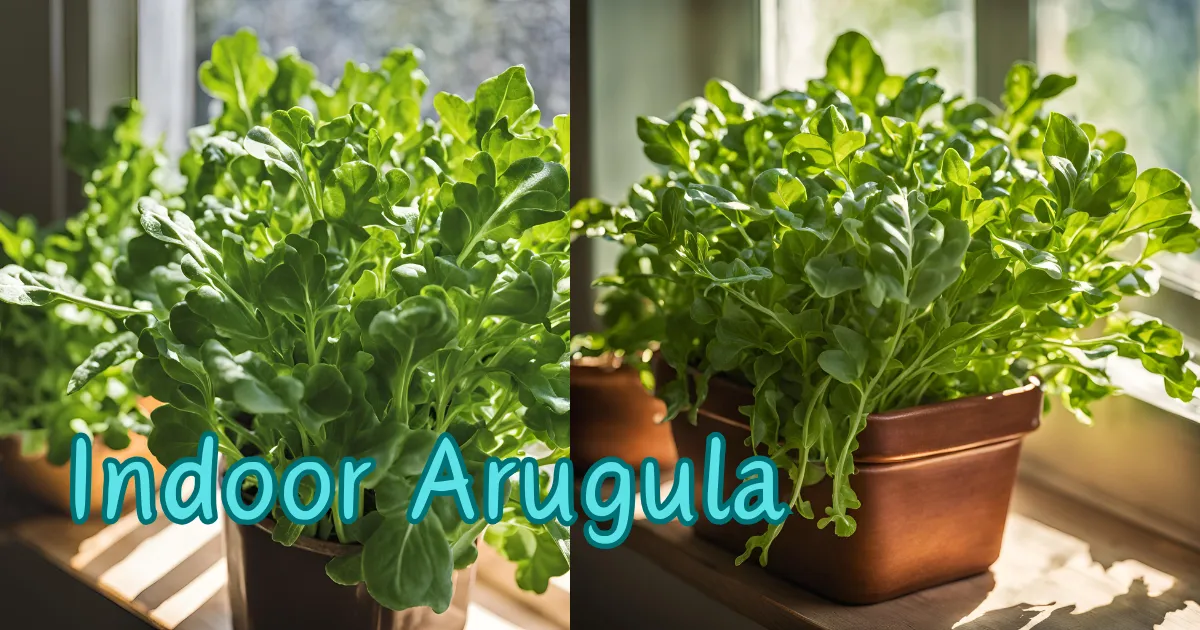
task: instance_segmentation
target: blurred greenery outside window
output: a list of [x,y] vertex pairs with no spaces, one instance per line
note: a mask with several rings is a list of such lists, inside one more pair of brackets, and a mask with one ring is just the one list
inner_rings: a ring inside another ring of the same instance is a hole
[[[412,45],[424,51],[423,72],[432,79],[425,103],[426,115],[432,115],[432,96],[441,90],[471,98],[480,81],[496,75],[512,65],[524,64],[545,120],[570,111],[569,0],[194,0],[195,67],[208,58],[213,41],[244,26],[256,30],[268,53],[276,55],[291,46],[320,69],[319,80],[329,84],[342,75],[347,59],[373,64],[393,48]],[[207,121],[211,99],[197,86],[195,93],[195,122]]]
[[[1037,0],[1035,17],[1037,61],[1043,72],[1077,75],[1078,84],[1056,101],[1059,109],[1096,125],[1098,129],[1117,129],[1127,138],[1127,150],[1142,168],[1156,166],[1174,169],[1192,183],[1200,182],[1200,4],[1197,0]],[[1154,258],[1162,270],[1163,291],[1149,300],[1134,300],[1129,306],[1160,317],[1184,331],[1194,352],[1200,349],[1195,299],[1200,296],[1200,253],[1187,256],[1167,254]],[[1140,371],[1128,365],[1123,374],[1132,381]],[[1186,407],[1193,415],[1200,416],[1200,403],[1195,401]],[[1129,392],[1139,396],[1137,385],[1129,385]]]
[[[1099,129],[1116,128],[1126,136],[1129,150],[1141,168],[1158,165],[1177,171],[1193,184],[1200,181],[1200,40],[1200,4],[1195,0],[1039,0],[1036,13],[1038,62],[1047,71],[1078,75],[1078,85],[1062,97],[1059,107],[1097,125]],[[1163,269],[1163,284],[1185,291],[1200,292],[1200,253],[1190,258],[1169,255],[1155,259]],[[1200,329],[1187,326],[1195,316],[1157,313],[1196,337]]]
[[1042,70],[1078,76],[1078,84],[1057,101],[1058,107],[1096,124],[1100,128],[1118,128],[1128,139],[1128,150],[1138,161],[1140,166],[1164,166],[1179,172],[1192,182],[1200,182],[1200,88],[1197,74],[1200,68],[1197,44],[1197,2],[1193,0],[1040,0],[1037,9],[1037,57]]
[[924,68],[935,67],[939,69],[938,80],[951,91],[971,96],[974,92],[974,0],[844,0],[836,2],[825,0],[777,0],[775,79],[763,77],[768,92],[780,88],[802,88],[808,79],[823,76],[825,71],[825,57],[839,34],[848,30],[856,30],[870,37],[887,63],[889,73],[904,75]]

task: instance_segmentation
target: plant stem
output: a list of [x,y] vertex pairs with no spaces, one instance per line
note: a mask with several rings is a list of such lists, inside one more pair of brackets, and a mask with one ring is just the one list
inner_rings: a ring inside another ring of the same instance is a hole
[[316,365],[320,359],[316,343],[315,317],[310,306],[307,310],[305,320],[305,339],[307,348],[309,365]]
[[410,415],[408,411],[407,404],[408,393],[411,382],[413,369],[410,365],[411,351],[401,360],[399,374],[398,376],[399,380],[394,393],[394,400],[396,401],[397,411],[405,427],[410,427]]
[[473,544],[477,538],[481,535],[488,525],[487,521],[482,518],[480,518],[465,532],[454,543],[451,548],[451,558],[453,559],[463,552],[469,546]]
[[[809,453],[808,438],[812,415],[818,403],[823,402],[825,391],[832,378],[827,375],[820,383],[807,408],[802,431],[802,445],[799,450],[800,458],[797,477],[795,481],[792,495],[788,506],[794,508],[800,500],[803,483],[806,475]],[[775,527],[774,534],[782,525]]]
[[339,542],[345,544],[350,542],[348,537],[345,532],[343,524],[339,515],[338,506],[338,498],[335,496],[330,512],[334,528]]
[[891,359],[894,354],[907,323],[908,304],[901,305],[896,332],[889,342],[887,351],[883,357],[878,370],[861,394],[859,405],[854,417],[852,426],[837,461],[834,478],[833,506],[835,514],[845,514],[845,508],[842,504],[842,498],[837,486],[845,476],[845,466],[849,457],[850,446],[853,442],[865,418],[864,410],[868,407],[868,400],[873,389],[886,371]]
[[224,426],[230,429],[245,441],[253,445],[265,453],[268,449],[259,439],[256,435],[243,426],[235,419],[226,417],[224,414],[220,414],[225,421]]
[[993,319],[990,324],[974,333],[940,349],[923,359],[919,358],[908,366],[884,391],[882,395],[885,399],[898,387],[903,386],[914,374],[923,370],[943,353],[949,350],[955,350],[967,342],[979,337],[1002,323],[1019,310],[1019,305],[1013,305],[1001,316]]

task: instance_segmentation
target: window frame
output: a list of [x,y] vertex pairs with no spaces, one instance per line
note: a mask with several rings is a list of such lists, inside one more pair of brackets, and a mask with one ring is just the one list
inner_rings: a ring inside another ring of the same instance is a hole
[[10,3],[0,24],[0,38],[6,58],[19,61],[4,67],[9,84],[23,86],[20,98],[0,100],[0,131],[11,145],[22,149],[0,156],[0,209],[14,215],[31,215],[45,224],[61,222],[80,206],[82,179],[69,171],[61,151],[67,127],[64,123],[68,111],[78,111],[93,124],[104,120],[111,103],[134,95],[132,28],[136,0],[44,0],[40,2]]
[[196,90],[194,48],[194,0],[156,0],[149,2],[144,0],[137,3],[136,29],[137,47],[136,63],[137,97],[144,111],[143,134],[147,139],[162,139],[167,154],[178,158],[187,148],[187,132],[193,125],[194,94]]

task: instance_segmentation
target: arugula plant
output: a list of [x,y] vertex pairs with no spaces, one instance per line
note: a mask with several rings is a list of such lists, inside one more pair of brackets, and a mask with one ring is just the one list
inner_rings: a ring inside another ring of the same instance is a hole
[[645,385],[653,390],[652,356],[665,332],[665,322],[660,313],[644,296],[650,287],[647,283],[654,277],[654,264],[661,264],[651,248],[641,247],[619,234],[612,219],[614,208],[595,199],[584,199],[571,209],[572,238],[606,238],[621,242],[622,249],[616,260],[615,273],[598,278],[594,284],[601,290],[595,305],[599,316],[600,330],[572,336],[572,358],[595,357],[610,358],[638,370]]
[[[1088,404],[1117,391],[1105,373],[1106,356],[1138,360],[1176,398],[1190,401],[1197,384],[1181,334],[1154,318],[1117,311],[1123,296],[1154,294],[1158,275],[1151,257],[1160,252],[1192,252],[1200,239],[1187,183],[1166,168],[1138,169],[1121,136],[1046,110],[1044,103],[1075,83],[1074,77],[1038,75],[1031,64],[1015,64],[1007,78],[1002,106],[947,95],[930,68],[905,77],[889,75],[867,38],[852,32],[839,37],[827,60],[826,75],[799,91],[783,91],[760,102],[716,80],[669,121],[644,117],[637,122],[646,155],[666,171],[633,188],[626,203],[587,214],[596,232],[612,231],[646,254],[651,263],[608,279],[632,291],[665,322],[660,353],[680,376],[660,391],[672,417],[685,409],[693,421],[714,375],[752,385],[756,402],[741,410],[750,420],[752,448],[773,458],[795,483],[790,505],[804,518],[816,518],[802,489],[829,476],[834,499],[816,525],[849,537],[857,527],[850,511],[861,506],[851,485],[857,436],[871,413],[1004,390],[1034,380],[1082,420],[1090,421]],[[763,565],[781,525],[749,540],[741,563],[758,550]]]
[[[178,200],[140,199],[136,205],[142,233],[131,240],[128,255],[117,263],[136,297],[137,313],[106,309],[126,327],[82,366],[113,364],[136,353],[133,372],[140,390],[167,404],[153,412],[149,446],[164,466],[195,452],[202,433],[214,430],[227,463],[258,454],[280,471],[297,458],[316,455],[334,467],[343,457],[373,458],[378,466],[365,481],[361,517],[345,524],[333,510],[313,526],[295,525],[276,509],[273,538],[286,546],[305,536],[361,546],[358,552],[331,560],[327,572],[340,585],[364,582],[375,600],[394,610],[426,605],[441,613],[451,604],[453,571],[473,564],[480,536],[517,564],[519,586],[539,592],[570,567],[568,533],[558,524],[533,525],[523,518],[513,492],[501,523],[464,523],[449,500],[438,499],[428,518],[414,525],[405,518],[407,503],[438,434],[451,432],[476,474],[488,457],[535,456],[547,464],[569,455],[568,284],[569,117],[559,116],[545,128],[522,66],[482,82],[472,100],[441,92],[432,98],[440,120],[421,120],[421,103],[430,82],[419,69],[420,51],[398,48],[373,68],[350,62],[336,86],[319,85],[314,68],[291,51],[275,60],[261,54],[254,34],[243,31],[218,41],[199,73],[201,85],[224,105],[220,116],[191,134],[192,148],[179,162],[186,184]],[[105,311],[105,306],[10,273],[5,299],[74,303]]]
[[[31,217],[0,220],[0,298],[25,303],[46,303],[49,293],[27,295],[14,282],[33,282],[75,295],[83,303],[85,293],[112,310],[132,306],[132,295],[117,282],[111,267],[124,252],[138,220],[131,207],[138,198],[149,195],[165,201],[180,192],[178,176],[166,162],[158,146],[141,142],[141,110],[136,102],[114,106],[104,127],[93,128],[77,117],[70,118],[65,153],[68,162],[85,180],[86,209],[61,225],[42,230]],[[68,460],[72,435],[80,431],[101,437],[108,447],[121,450],[129,444],[129,431],[145,433],[149,426],[136,408],[137,398],[129,366],[93,365],[82,371],[77,369],[98,345],[103,347],[120,328],[119,321],[102,312],[65,303],[41,310],[0,302],[0,398],[6,402],[0,413],[0,435],[17,434],[27,455],[45,452],[50,462],[60,465]]]

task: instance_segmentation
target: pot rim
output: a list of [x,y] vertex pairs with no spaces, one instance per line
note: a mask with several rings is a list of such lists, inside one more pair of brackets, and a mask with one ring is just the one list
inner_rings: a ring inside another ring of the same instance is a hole
[[[93,449],[99,449],[105,453],[122,454],[130,448],[117,449],[111,448],[106,444],[102,433],[92,435],[92,441]],[[0,442],[15,442],[18,449],[22,447],[22,431],[19,430],[0,435]],[[45,459],[48,451],[48,446],[34,454],[22,455],[19,450],[16,454],[20,459],[35,460]],[[139,433],[129,428],[126,432],[132,440],[137,436],[144,440],[148,438],[147,434]],[[93,452],[93,459],[96,459],[97,453]]]
[[[863,470],[879,471],[884,470],[902,470],[922,466],[935,457],[940,461],[948,461],[956,458],[967,457],[973,454],[1006,448],[1023,439],[1023,434],[1018,436],[988,440],[958,448],[952,448],[934,452],[922,453],[916,456],[884,460],[877,458],[862,458],[854,453],[854,465],[857,473]],[[699,415],[709,420],[749,432],[748,424],[741,424],[700,410]],[[690,430],[696,428],[689,424],[683,430]]]
[[[606,357],[583,357],[571,360],[570,364],[571,382],[572,387],[580,386],[585,387],[609,386],[615,383],[635,382],[644,389],[638,368],[624,361],[619,357],[604,356]],[[648,395],[654,395],[648,391]]]
[[574,357],[570,362],[571,368],[582,368],[609,371],[615,371],[623,368],[627,368],[622,358],[615,355],[610,352],[606,352],[600,355]]
[[[1024,385],[997,392],[980,394],[924,404],[883,412],[873,412],[868,415],[868,420],[877,422],[903,419],[919,413],[937,409],[944,409],[950,406],[959,406],[984,402],[991,399],[1022,394],[1041,387],[1041,383],[1035,377],[1031,377],[1030,381]],[[720,380],[726,388],[738,390],[748,396],[753,398],[753,388],[729,378],[724,377],[722,372],[711,376],[710,381]],[[739,425],[749,426],[747,422],[715,416],[717,419]],[[689,366],[689,373],[694,376],[703,374],[698,370]]]
[[[290,547],[299,548],[303,550],[332,558],[355,554],[363,549],[362,545],[357,543],[350,545],[334,542],[321,540],[311,537],[302,535]],[[269,516],[253,525],[271,536],[277,524],[274,519]],[[246,526],[230,521],[233,525]],[[279,544],[273,541],[274,544]]]
[[[913,460],[966,450],[1021,438],[1038,427],[1040,423],[1042,394],[1040,383],[1032,378],[1026,385],[998,392],[970,396],[868,415],[866,425],[858,435],[859,447],[854,455],[856,464],[884,464]],[[718,374],[710,379],[709,396],[701,406],[699,413],[730,426],[749,431],[750,422],[737,412],[739,403],[753,402],[753,388]],[[995,407],[987,416],[990,422],[962,423],[960,417],[974,415],[971,410],[982,406]],[[688,368],[693,376],[701,374],[697,369]]]
[[[297,547],[306,551],[333,558],[352,554],[362,550],[362,544],[358,543],[348,545],[336,542],[325,541],[302,535],[289,547]],[[265,518],[250,525],[241,524],[228,518],[225,519],[229,525],[241,527],[254,527],[272,536],[277,523],[269,514]],[[227,469],[226,457],[222,454],[218,456],[218,482],[223,484],[223,479]],[[274,541],[273,544],[282,544]]]

